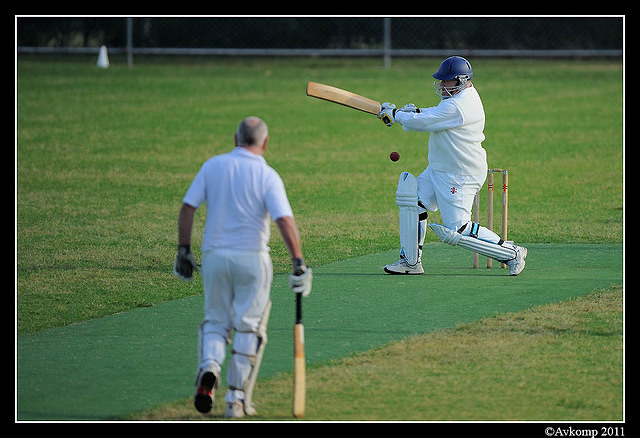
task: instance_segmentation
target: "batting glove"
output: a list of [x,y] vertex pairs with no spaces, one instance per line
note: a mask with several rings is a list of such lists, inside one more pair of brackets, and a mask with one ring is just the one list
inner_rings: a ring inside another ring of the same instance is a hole
[[381,110],[377,116],[386,126],[391,127],[395,121],[394,117],[396,110],[396,105],[386,102],[381,105]]
[[420,109],[416,107],[413,103],[409,103],[411,104],[407,104],[398,110],[398,111],[407,112],[420,113]]
[[191,281],[193,277],[193,270],[198,271],[197,264],[193,255],[190,250],[190,245],[180,245],[175,259],[173,273],[178,277],[184,281]]
[[303,297],[307,297],[310,293],[312,288],[312,270],[300,259],[294,259],[293,264],[293,271],[289,278],[289,286],[293,291],[295,293],[301,293]]

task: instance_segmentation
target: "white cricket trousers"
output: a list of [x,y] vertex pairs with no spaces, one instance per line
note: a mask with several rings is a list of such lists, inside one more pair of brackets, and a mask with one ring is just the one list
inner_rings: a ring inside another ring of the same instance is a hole
[[[463,225],[468,224],[471,220],[473,202],[475,195],[483,186],[487,177],[486,171],[478,175],[458,175],[450,173],[437,171],[428,167],[417,177],[418,193],[418,198],[428,211],[433,212],[440,210],[443,223],[448,229],[459,230]],[[477,238],[496,244],[501,241],[500,236],[484,226],[479,226]],[[462,234],[469,235],[472,226],[466,226]]]
[[270,295],[273,274],[272,261],[268,251],[247,251],[223,249],[217,249],[203,253],[201,270],[204,290],[204,319],[200,326],[198,351],[199,359],[199,367],[213,366],[220,372],[225,359],[227,344],[233,330],[233,351],[227,373],[227,381],[230,389],[225,396],[226,402],[233,402],[244,398],[243,388],[251,371],[253,358],[257,352],[258,344],[257,330]]

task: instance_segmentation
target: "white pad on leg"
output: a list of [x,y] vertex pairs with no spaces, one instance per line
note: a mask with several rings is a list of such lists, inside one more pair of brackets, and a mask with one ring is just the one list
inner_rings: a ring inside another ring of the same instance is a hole
[[[249,379],[258,348],[258,335],[254,333],[240,332],[236,332],[233,338],[233,348],[229,365],[229,369],[227,372],[227,381],[230,389],[238,391],[244,391],[244,383]],[[244,398],[244,392],[240,398]],[[231,402],[236,400],[226,400]]]
[[264,350],[267,343],[267,327],[271,310],[272,302],[269,300],[263,313],[260,325],[259,325],[257,334],[259,343],[255,359],[251,371],[244,388],[245,394],[244,410],[247,415],[255,415],[256,413],[255,407],[252,402],[252,397],[258,374],[261,364],[262,358],[264,354]]
[[498,261],[503,262],[516,258],[516,250],[476,238],[463,235],[440,224],[429,224],[429,226],[442,241],[453,246],[457,245]]
[[205,320],[198,326],[198,360],[199,368],[205,368],[212,364],[219,372],[225,359],[226,351],[226,347],[228,343],[228,335],[223,335],[224,330],[221,330]]
[[399,231],[400,237],[401,253],[410,265],[416,265],[418,262],[418,222],[419,216],[417,186],[417,180],[410,172],[402,172],[399,179],[396,194],[396,200],[399,210]]

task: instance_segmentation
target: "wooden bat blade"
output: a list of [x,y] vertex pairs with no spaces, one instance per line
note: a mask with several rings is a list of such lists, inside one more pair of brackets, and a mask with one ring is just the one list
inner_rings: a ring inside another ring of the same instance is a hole
[[306,388],[306,370],[304,346],[304,325],[300,323],[294,326],[294,368],[293,373],[294,381],[293,404],[293,416],[297,418],[303,418],[305,410]]
[[380,103],[374,100],[339,88],[315,82],[309,81],[307,85],[306,92],[307,96],[325,100],[336,103],[368,113],[377,115],[381,109]]

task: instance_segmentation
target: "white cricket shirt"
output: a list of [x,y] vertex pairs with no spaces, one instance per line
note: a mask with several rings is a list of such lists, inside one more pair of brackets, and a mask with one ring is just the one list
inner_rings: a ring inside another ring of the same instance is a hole
[[206,222],[203,234],[202,251],[208,251],[215,248],[222,248],[248,250],[267,250],[270,237],[270,221],[286,216],[294,217],[282,179],[275,170],[268,165],[263,157],[252,153],[241,147],[235,147],[231,152],[210,158],[203,164],[186,193],[183,202],[197,208],[206,202],[207,206]]
[[405,131],[430,132],[428,154],[429,167],[435,170],[461,175],[484,175],[487,171],[486,152],[481,143],[485,140],[484,132],[485,116],[483,106],[479,95],[474,87],[468,87],[450,98],[442,100],[436,107],[420,108],[420,113],[396,112],[395,118],[402,126]]

